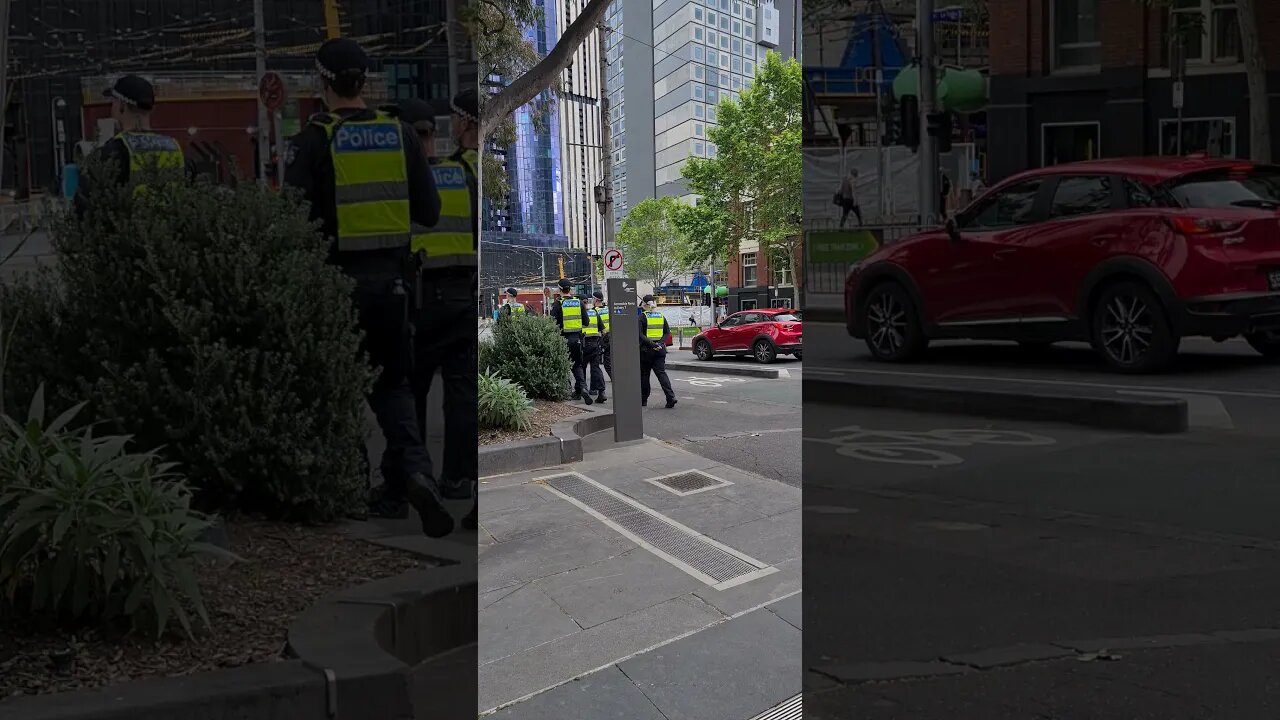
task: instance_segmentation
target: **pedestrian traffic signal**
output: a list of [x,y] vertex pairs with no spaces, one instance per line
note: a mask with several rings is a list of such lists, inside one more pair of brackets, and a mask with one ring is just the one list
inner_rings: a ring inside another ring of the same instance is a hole
[[901,145],[915,150],[919,147],[920,132],[918,100],[916,96],[903,96],[899,103],[899,129],[898,140]]
[[928,134],[936,139],[937,145],[937,152],[942,153],[949,152],[952,148],[952,120],[950,112],[936,112],[928,114]]

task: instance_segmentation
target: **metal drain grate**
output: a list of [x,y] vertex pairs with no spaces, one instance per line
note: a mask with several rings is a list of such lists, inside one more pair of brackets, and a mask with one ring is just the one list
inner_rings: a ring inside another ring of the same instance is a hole
[[680,496],[686,496],[727,486],[733,483],[698,470],[689,470],[655,478],[651,478],[646,481]]
[[553,492],[587,512],[646,549],[716,589],[723,590],[773,573],[777,570],[694,531],[578,473],[568,473],[536,479]]
[[802,720],[803,716],[802,705],[802,695],[797,695],[770,710],[751,719],[752,720]]

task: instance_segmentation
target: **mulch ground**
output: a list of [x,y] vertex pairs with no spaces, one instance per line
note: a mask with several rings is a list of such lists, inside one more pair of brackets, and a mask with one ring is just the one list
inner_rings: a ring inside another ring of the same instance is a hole
[[201,571],[201,582],[212,626],[211,631],[198,630],[194,641],[177,631],[159,640],[96,630],[75,631],[0,618],[0,700],[16,694],[40,694],[99,687],[149,677],[174,676],[283,659],[288,626],[296,616],[328,594],[422,566],[422,558],[348,537],[336,528],[308,528],[256,521],[240,521],[227,525],[230,549],[243,560],[232,564],[207,564]]
[[534,411],[532,415],[530,428],[524,431],[480,429],[480,446],[504,443],[522,439],[548,437],[553,425],[584,411],[585,406],[580,408],[557,402],[541,400],[534,400]]

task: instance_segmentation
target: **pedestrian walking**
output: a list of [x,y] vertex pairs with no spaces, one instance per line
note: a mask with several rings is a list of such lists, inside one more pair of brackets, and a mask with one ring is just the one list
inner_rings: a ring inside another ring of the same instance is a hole
[[560,328],[566,344],[566,349],[571,362],[573,383],[573,399],[583,399],[587,405],[593,404],[586,382],[582,338],[585,306],[582,300],[572,294],[572,287],[568,279],[560,279],[559,284],[559,293],[552,307],[551,313]]
[[839,226],[843,228],[850,213],[854,214],[860,227],[863,223],[861,211],[856,195],[856,184],[858,177],[858,171],[851,166],[842,180],[839,191],[835,197],[836,203],[843,211]]
[[642,406],[647,406],[647,401],[651,391],[650,378],[651,373],[657,377],[666,399],[666,408],[673,408],[678,403],[665,367],[667,352],[665,340],[671,331],[664,316],[657,310],[653,295],[647,295],[642,298],[642,322],[640,326],[640,346]]
[[[151,115],[156,100],[153,85],[138,75],[126,75],[117,80],[112,86],[104,91],[104,96],[111,99],[111,115],[118,133],[90,154],[90,161],[110,164],[114,174],[109,180],[119,185],[126,185],[144,170],[151,169],[159,171],[185,171],[188,176],[193,175],[193,167],[188,163],[179,143],[174,138],[151,131]],[[92,201],[95,177],[80,178],[74,203],[77,214],[83,216]]]
[[[428,395],[436,374],[440,375],[443,394],[444,421],[443,464],[439,475],[441,492],[446,499],[461,500],[469,499],[478,480],[478,424],[475,410],[478,393],[478,348],[474,317],[477,304],[478,172],[479,111],[477,93],[469,88],[453,98],[450,129],[458,150],[430,166],[440,201],[440,219],[433,227],[415,229],[411,245],[418,267],[418,297],[415,328],[413,385],[419,429],[424,438],[428,435]],[[427,103],[403,104],[405,121],[412,121],[419,134],[425,161],[435,125]]]
[[591,305],[584,311],[583,342],[583,359],[584,371],[588,373],[589,384],[585,395],[589,405],[593,396],[596,403],[603,403],[607,401],[604,379],[602,371],[604,326],[598,306],[599,299],[593,298]]
[[612,358],[610,312],[608,306],[604,301],[604,294],[598,290],[593,293],[594,303],[603,328],[602,343],[602,366],[612,382]]
[[355,280],[353,299],[363,336],[362,347],[378,374],[368,399],[387,444],[381,465],[384,482],[370,497],[369,514],[381,517],[404,518],[411,503],[420,516],[423,532],[432,538],[448,535],[455,525],[432,474],[431,462],[416,421],[411,385],[410,304],[411,283],[410,246],[413,226],[435,226],[440,216],[440,199],[414,129],[387,114],[367,108],[363,96],[369,61],[362,47],[348,38],[326,40],[315,58],[328,111],[312,116],[292,141],[286,159],[285,183],[302,191],[324,236],[330,240],[330,260]]

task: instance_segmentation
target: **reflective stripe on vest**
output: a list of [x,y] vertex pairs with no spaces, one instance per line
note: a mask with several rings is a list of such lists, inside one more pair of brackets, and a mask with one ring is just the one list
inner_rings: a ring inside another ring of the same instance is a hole
[[602,306],[597,311],[599,317],[600,317],[603,324],[603,330],[606,334],[610,332],[610,316],[607,306]]
[[347,252],[400,248],[409,245],[411,233],[407,169],[401,123],[385,113],[379,112],[370,120],[345,120],[332,114],[314,122],[325,129],[334,166],[338,229],[337,250]]
[[664,316],[659,312],[654,311],[645,313],[646,321],[646,338],[652,340],[662,340],[664,335],[663,329],[664,325]]
[[[182,170],[185,165],[185,157],[178,142],[169,136],[156,133],[139,131],[121,133],[117,136],[122,142],[128,154],[130,176],[135,177],[145,169],[154,169],[160,171]],[[134,189],[135,194],[145,193],[145,184],[139,183]]]
[[574,299],[564,299],[561,306],[562,314],[563,332],[580,332],[583,328],[583,314],[580,300]]
[[524,305],[520,303],[516,303],[509,305],[511,312],[516,314],[520,314],[525,313],[526,309]]
[[585,310],[586,320],[582,331],[584,336],[598,336],[600,333],[597,323],[597,318],[598,312],[594,309],[589,308]]
[[425,252],[424,268],[456,267],[460,266],[473,267],[477,265],[472,218],[472,202],[467,180],[468,171],[474,176],[473,151],[466,151],[461,162],[452,159],[443,161],[431,167],[441,204],[440,217],[436,226],[422,232],[415,232],[412,245],[414,252]]

